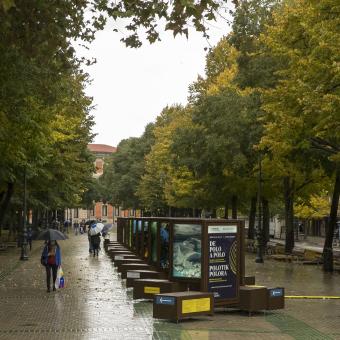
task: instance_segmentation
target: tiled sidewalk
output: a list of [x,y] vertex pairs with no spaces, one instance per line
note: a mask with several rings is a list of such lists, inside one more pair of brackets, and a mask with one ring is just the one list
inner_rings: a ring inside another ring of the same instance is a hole
[[[108,257],[102,252],[98,259],[89,256],[87,237],[82,234],[61,242],[63,267],[65,273],[66,287],[58,292],[46,293],[45,284],[45,271],[39,261],[42,242],[36,241],[29,260],[25,262],[18,261],[20,251],[14,250],[0,256],[0,339],[16,340],[25,339],[138,339],[196,339],[200,340],[239,339],[340,339],[340,301],[323,300],[289,300],[285,311],[264,314],[260,313],[250,317],[237,311],[217,311],[214,316],[184,321],[178,324],[164,321],[152,320],[152,302],[133,301],[131,291],[127,290],[124,283],[119,277]],[[264,265],[255,265],[252,257],[247,257],[247,269],[249,274],[255,273],[259,283],[278,285],[284,285],[289,294],[315,293],[340,295],[340,276],[325,275],[316,267],[305,267],[267,261]]]

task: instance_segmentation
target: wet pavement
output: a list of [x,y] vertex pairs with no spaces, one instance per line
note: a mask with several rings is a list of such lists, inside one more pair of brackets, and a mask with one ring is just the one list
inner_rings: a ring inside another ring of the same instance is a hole
[[[133,301],[132,292],[119,277],[109,258],[102,251],[98,259],[89,256],[87,237],[83,235],[71,236],[69,240],[61,241],[63,267],[65,274],[66,287],[56,292],[47,293],[45,285],[45,269],[39,264],[42,242],[35,241],[28,262],[18,261],[19,253],[18,249],[9,250],[0,253],[0,339],[97,339],[169,339],[194,340],[245,339],[340,339],[340,300],[286,300],[286,310],[263,313],[257,313],[250,317],[246,314],[238,311],[219,309],[214,316],[185,320],[178,324],[166,321],[154,320],[152,316],[152,303],[143,301]],[[286,295],[327,295],[340,296],[340,274],[323,274],[321,267],[268,261],[263,264],[255,264],[253,255],[247,255],[246,267],[248,275],[256,274],[256,283],[271,286],[285,286]]]

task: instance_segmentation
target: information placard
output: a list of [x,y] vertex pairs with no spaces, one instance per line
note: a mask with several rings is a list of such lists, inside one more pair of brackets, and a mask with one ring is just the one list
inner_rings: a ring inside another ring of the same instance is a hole
[[175,305],[175,298],[170,296],[156,296],[156,304],[161,304],[165,305],[163,304],[170,305]]
[[127,278],[131,278],[138,279],[140,278],[140,274],[139,272],[135,272],[127,271]]
[[200,298],[196,299],[190,299],[182,300],[182,314],[209,311],[211,307],[210,306],[210,298]]
[[213,293],[216,299],[229,299],[236,298],[237,294],[237,226],[208,226],[209,258],[208,270],[209,274],[208,279],[208,291]]
[[145,286],[144,289],[144,293],[151,294],[159,294],[160,292],[160,287],[151,287]]

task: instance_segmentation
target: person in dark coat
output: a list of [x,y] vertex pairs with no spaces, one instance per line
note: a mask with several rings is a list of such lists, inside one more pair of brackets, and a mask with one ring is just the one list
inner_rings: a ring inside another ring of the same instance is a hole
[[61,253],[60,248],[57,242],[55,241],[47,241],[42,252],[41,259],[41,263],[45,266],[46,270],[46,274],[47,292],[50,292],[51,286],[51,275],[52,273],[53,281],[53,291],[56,291],[55,284],[57,273],[58,268],[61,264]]
[[94,258],[97,254],[97,258],[98,257],[100,246],[101,239],[100,238],[100,233],[99,233],[95,235],[92,235],[91,238],[91,242],[93,250],[93,256]]
[[32,243],[33,233],[31,228],[29,228],[27,232],[27,241],[29,245],[30,250],[32,250]]

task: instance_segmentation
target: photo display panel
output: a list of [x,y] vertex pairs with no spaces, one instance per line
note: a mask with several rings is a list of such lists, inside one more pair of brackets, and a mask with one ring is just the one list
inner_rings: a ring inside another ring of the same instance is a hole
[[201,225],[191,224],[175,224],[173,232],[173,250],[172,273],[173,277],[181,278],[201,278],[201,270],[202,246],[201,242],[202,238],[202,229]]
[[136,246],[136,242],[137,226],[137,220],[133,220],[133,232],[132,245],[135,249]]
[[151,258],[152,262],[156,263],[157,261],[157,222],[152,222],[151,225]]
[[160,250],[161,248],[160,255],[160,266],[163,270],[169,268],[169,231],[170,233],[169,224],[164,222],[162,224],[161,222],[160,233]]
[[138,251],[139,249],[139,253],[142,247],[141,240],[142,240],[141,236],[142,238],[142,221],[140,220],[138,220],[137,225],[137,234],[138,232],[137,238],[137,242],[136,240]]
[[146,259],[148,256],[148,239],[149,235],[148,230],[148,221],[144,221],[143,232],[143,255]]
[[133,228],[133,221],[131,220],[129,220],[129,238],[128,243],[130,248],[132,246],[132,242]]
[[208,249],[209,253],[208,272],[208,291],[213,293],[215,298],[224,299],[235,298],[237,295],[237,274],[238,270],[237,259],[237,226],[235,225],[226,226],[220,225],[208,226]]

